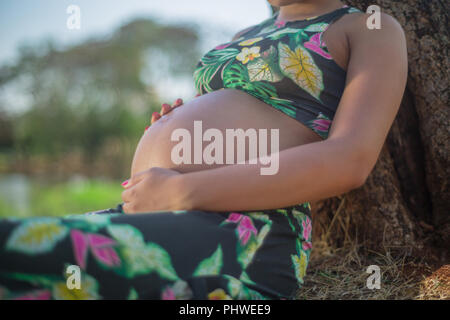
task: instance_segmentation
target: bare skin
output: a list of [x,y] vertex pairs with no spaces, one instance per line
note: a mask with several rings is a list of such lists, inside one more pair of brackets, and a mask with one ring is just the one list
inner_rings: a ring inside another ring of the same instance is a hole
[[[171,134],[176,129],[185,127],[194,136],[194,121],[202,121],[203,132],[210,128],[217,128],[225,138],[225,129],[232,129],[241,128],[245,130],[250,128],[259,129],[279,129],[279,149],[284,150],[296,146],[322,140],[322,138],[310,129],[257,99],[239,90],[226,89],[213,92],[196,98],[186,103],[183,107],[177,108],[154,123],[143,135],[136,150],[132,168],[132,176],[151,167],[158,167],[174,169],[182,173],[216,168],[224,165],[218,164],[187,164],[175,165],[171,158],[171,149],[180,142],[171,141]],[[204,141],[203,148],[210,143]],[[194,154],[193,145],[190,154]],[[225,155],[225,148],[222,153]],[[245,159],[248,160],[248,153]],[[235,155],[237,154],[235,146]]]
[[[330,27],[323,36],[329,51],[338,65],[347,71],[346,87],[331,127],[329,137],[324,141],[302,124],[259,102],[231,90],[224,90],[197,98],[172,112],[168,112],[153,124],[142,139],[136,153],[133,165],[134,173],[123,194],[125,212],[130,213],[169,210],[193,209],[217,211],[266,209],[283,207],[307,201],[314,201],[342,194],[362,185],[375,164],[399,107],[406,83],[407,69],[406,41],[400,25],[390,16],[382,14],[380,30],[369,30],[366,26],[367,14],[352,14],[344,16]],[[230,165],[212,168],[175,168],[166,162],[170,149],[167,139],[171,130],[177,126],[189,127],[192,120],[201,118],[208,127],[230,128],[230,124],[249,127],[282,128],[285,133],[280,135],[279,171],[276,175],[266,176],[260,175],[261,165]],[[269,0],[271,4],[281,6],[279,18],[290,21],[323,14],[343,6],[338,0]],[[151,148],[153,162],[147,163],[147,170],[140,157],[148,159]],[[256,109],[259,115],[254,119]],[[219,118],[217,112],[223,112]]]
[[[152,115],[152,126],[146,130],[139,143],[134,156],[131,172],[131,177],[138,173],[153,167],[159,167],[173,169],[183,173],[215,168],[223,165],[218,164],[210,165],[206,164],[196,165],[175,165],[170,156],[172,148],[179,142],[172,142],[170,138],[173,131],[178,128],[186,128],[193,136],[193,127],[194,121],[202,121],[204,130],[211,128],[219,129],[224,136],[226,129],[232,129],[241,128],[245,130],[249,128],[260,129],[280,129],[280,150],[284,150],[292,147],[323,140],[321,137],[301,123],[287,116],[257,99],[240,91],[227,89],[207,94],[190,101],[181,109],[175,109],[182,104],[177,100],[172,107],[164,103],[160,114],[156,113]],[[348,53],[343,45],[342,33],[331,28],[325,33],[332,31],[329,49],[335,55],[336,63],[345,70]],[[340,1],[332,1],[331,5],[326,5],[306,16],[318,15],[332,11],[343,6]],[[294,5],[290,5],[281,8],[279,19],[288,20],[293,18],[298,19],[290,12],[297,9]],[[238,33],[233,39],[240,37]],[[204,143],[204,147],[209,143]]]

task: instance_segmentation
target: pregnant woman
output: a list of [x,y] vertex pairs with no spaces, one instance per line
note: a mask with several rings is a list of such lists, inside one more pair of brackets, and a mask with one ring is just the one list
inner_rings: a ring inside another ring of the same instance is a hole
[[[164,106],[162,115],[154,115],[152,125],[146,130],[137,147],[131,169],[131,178],[124,183],[123,202],[117,208],[60,218],[44,217],[21,219],[10,218],[0,222],[0,298],[9,299],[293,299],[302,283],[312,248],[310,202],[342,194],[362,185],[373,168],[398,110],[405,87],[407,72],[406,42],[402,29],[392,17],[382,14],[377,19],[337,0],[268,0],[280,10],[270,18],[237,34],[230,42],[217,46],[202,57],[193,76],[199,96],[179,107]],[[251,163],[251,143],[245,144],[245,157],[237,158],[238,143],[230,147],[226,138],[221,146],[219,136],[226,137],[227,129],[254,130],[259,133],[279,131],[277,135],[258,135],[269,142],[266,150],[275,150],[271,159],[277,159],[278,164],[273,174],[262,174],[263,160]],[[174,161],[174,154],[186,159],[209,148],[213,140],[218,144],[212,156],[235,161]],[[182,132],[196,140],[199,131],[214,133],[200,137],[200,146],[194,142],[179,153],[180,136],[173,133]]]

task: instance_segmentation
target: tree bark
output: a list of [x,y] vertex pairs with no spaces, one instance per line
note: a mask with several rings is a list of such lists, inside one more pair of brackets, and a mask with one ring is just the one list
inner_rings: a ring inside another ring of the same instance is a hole
[[450,114],[448,104],[449,63],[448,58],[448,1],[434,0],[349,0],[345,3],[365,11],[372,4],[380,6],[382,12],[388,13],[398,20],[404,29],[407,37],[409,69],[407,86],[402,103],[379,158],[365,185],[342,196],[312,203],[314,224],[313,233],[316,240],[322,239],[334,246],[341,246],[347,241],[356,241],[376,250],[396,247],[397,248],[419,249],[428,244],[448,249],[450,245],[449,197],[449,124]]

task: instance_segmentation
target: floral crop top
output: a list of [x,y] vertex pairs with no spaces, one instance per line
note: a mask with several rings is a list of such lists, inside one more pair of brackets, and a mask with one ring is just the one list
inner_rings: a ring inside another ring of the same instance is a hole
[[323,15],[303,20],[289,21],[276,21],[278,12],[270,18],[244,32],[239,39],[218,46],[204,55],[196,67],[194,74],[194,80],[197,92],[203,94],[222,89],[229,88],[241,90],[251,95],[302,123],[311,129],[324,139],[328,137],[329,129],[345,87],[346,71],[339,67],[332,58],[322,40],[322,35],[331,23],[346,14],[354,12],[362,12],[355,8],[344,5],[344,7]]

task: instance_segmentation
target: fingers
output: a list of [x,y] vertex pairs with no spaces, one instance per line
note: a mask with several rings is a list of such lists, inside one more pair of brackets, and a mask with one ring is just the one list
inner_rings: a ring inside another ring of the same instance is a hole
[[[156,112],[153,112],[151,119],[151,124],[152,124],[158,120],[163,116],[169,113],[174,109],[183,105],[183,100],[180,98],[174,102],[172,106],[171,106],[168,104],[163,104],[161,109],[160,113]],[[149,127],[146,127],[146,131],[148,128]]]
[[127,214],[131,213],[128,207],[128,204],[127,203],[123,203],[122,206],[122,211],[126,214]]
[[123,208],[123,209],[125,213],[129,213],[136,212],[134,205],[137,195],[137,190],[136,185],[144,178],[147,171],[143,171],[136,174],[131,178],[130,179],[123,182],[122,185],[125,189],[122,193],[121,196],[124,203]]
[[145,178],[145,176],[148,172],[148,170],[146,170],[135,174],[129,179],[125,181],[121,184],[125,189],[129,189],[130,188],[134,185],[138,183],[143,179]]
[[161,110],[160,115],[161,113],[161,117],[162,116],[168,113],[172,110],[172,107],[171,106],[167,104],[163,104]]
[[156,121],[160,119],[161,117],[160,113],[157,112],[153,112],[151,119],[151,124],[152,124]]
[[174,109],[182,105],[183,105],[183,100],[180,98],[174,102],[172,106],[168,105],[170,104],[163,103],[162,106],[160,113],[156,112],[153,113],[151,119],[151,124],[152,124],[158,120],[163,116],[169,113]]
[[179,98],[171,106],[167,104],[163,104],[162,106],[161,113],[160,111],[161,116],[165,115],[172,111],[174,109],[182,105],[183,104],[183,100],[180,98]]
[[129,203],[124,203],[122,207],[122,209],[124,213],[129,214],[135,213],[135,211],[131,204]]
[[128,188],[124,190],[121,195],[122,199],[125,204],[130,203],[133,199],[135,195],[135,191],[134,188]]
[[182,105],[183,105],[183,100],[180,98],[176,100],[172,106],[173,109],[178,107]]

